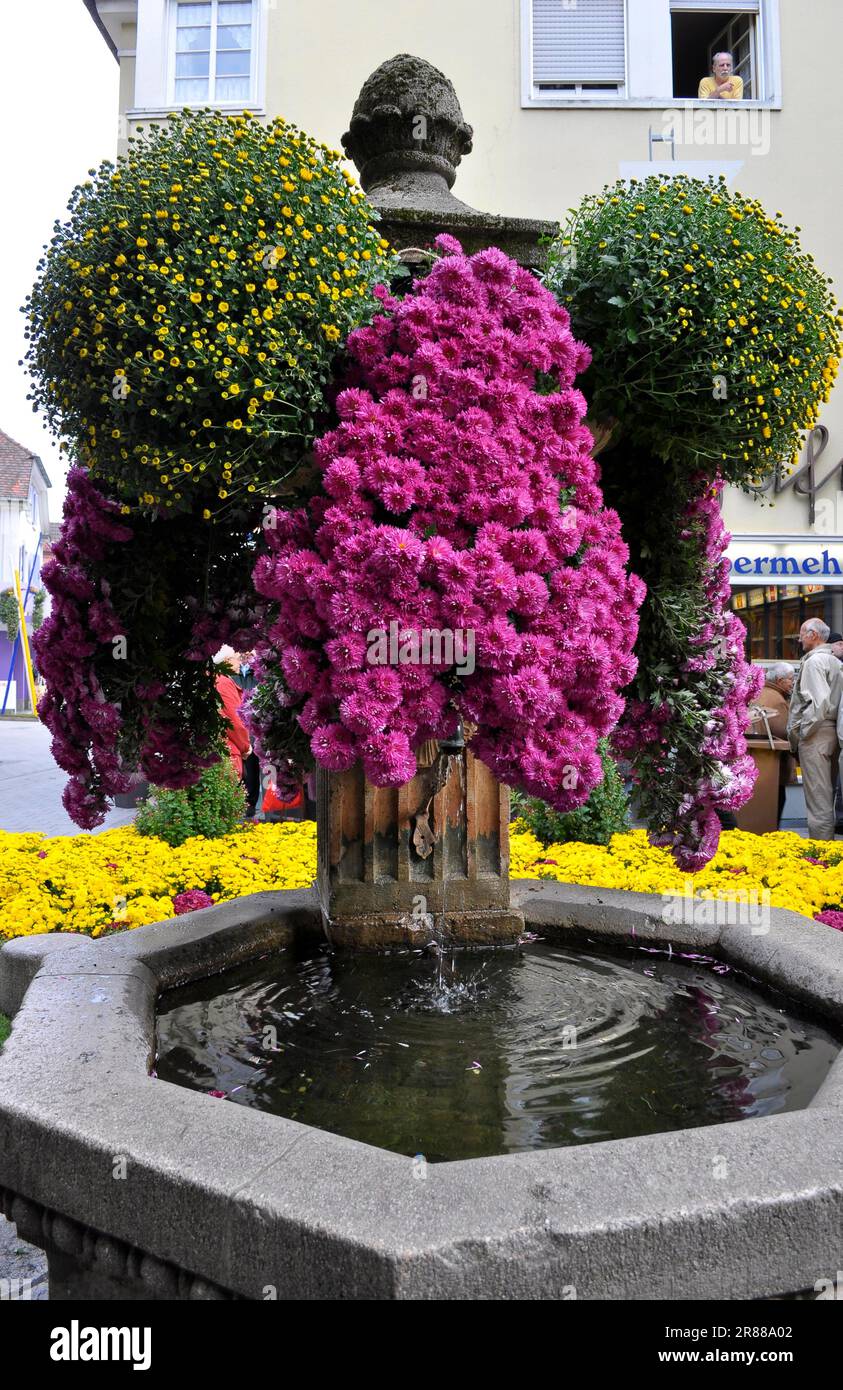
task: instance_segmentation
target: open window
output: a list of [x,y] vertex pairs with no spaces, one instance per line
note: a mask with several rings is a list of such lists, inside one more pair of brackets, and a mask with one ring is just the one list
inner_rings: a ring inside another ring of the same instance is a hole
[[671,29],[673,72],[673,94],[676,99],[697,99],[700,79],[711,74],[714,54],[727,51],[732,54],[735,74],[743,80],[743,100],[756,100],[764,98],[760,58],[760,0],[749,0],[740,6],[707,3],[703,0],[671,0]]
[[701,81],[712,76],[713,57],[722,51],[732,54],[734,74],[743,80],[743,103],[781,109],[781,38],[779,0],[652,0],[521,0],[522,107],[654,107],[698,101]]

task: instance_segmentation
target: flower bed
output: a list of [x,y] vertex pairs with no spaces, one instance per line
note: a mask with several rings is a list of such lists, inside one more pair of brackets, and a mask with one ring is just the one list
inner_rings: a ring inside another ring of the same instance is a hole
[[316,869],[316,825],[312,822],[247,825],[217,840],[194,837],[175,849],[159,838],[138,835],[132,826],[98,834],[47,838],[38,833],[16,834],[0,832],[0,939],[61,930],[100,936],[110,928],[134,927],[172,917],[185,908],[179,895],[190,894],[195,906],[204,906],[205,893],[215,903],[266,890],[303,888],[312,884]]
[[811,842],[789,831],[761,836],[738,830],[722,833],[717,853],[704,869],[694,874],[682,873],[668,850],[652,847],[643,829],[613,836],[607,847],[573,842],[543,847],[536,837],[514,822],[511,838],[511,877],[531,877],[646,893],[673,894],[741,901],[754,900],[814,917],[824,909],[838,909],[843,903],[843,846]]
[[[0,833],[0,940],[51,931],[81,932],[97,937],[110,930],[140,926],[207,905],[262,891],[308,887],[316,875],[316,827],[314,822],[286,822],[278,824],[248,824],[220,839],[192,838],[175,850],[157,838],[139,836],[131,826],[94,835],[47,838],[38,833]],[[843,845],[815,844],[789,832],[760,836],[738,831],[724,832],[715,858],[695,876],[682,874],[668,850],[651,847],[643,830],[614,835],[607,847],[576,842],[545,846],[516,820],[511,833],[511,877],[539,878],[648,893],[690,895],[727,900],[768,902],[843,927]]]

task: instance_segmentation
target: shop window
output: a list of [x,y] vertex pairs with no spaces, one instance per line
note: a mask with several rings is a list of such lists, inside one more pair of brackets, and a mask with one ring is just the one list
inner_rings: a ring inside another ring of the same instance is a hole
[[781,660],[798,663],[802,655],[798,640],[801,627],[809,618],[818,618],[829,623],[829,592],[818,586],[781,586],[734,590],[731,601],[731,610],[739,615],[746,630],[746,658],[752,662]]

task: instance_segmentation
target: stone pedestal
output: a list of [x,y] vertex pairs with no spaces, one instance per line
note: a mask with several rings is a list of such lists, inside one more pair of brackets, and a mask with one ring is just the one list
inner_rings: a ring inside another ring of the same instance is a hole
[[[451,755],[448,782],[435,792],[436,763],[420,770],[412,781],[398,788],[376,788],[367,782],[359,766],[343,774],[320,772],[317,779],[318,836],[318,888],[325,929],[333,945],[360,948],[406,947],[421,948],[432,942],[470,946],[514,944],[523,929],[523,915],[510,906],[509,861],[509,793],[467,749]],[[433,838],[432,846],[426,835],[428,824]]]
[[557,223],[478,211],[453,196],[451,191],[461,159],[472,151],[473,128],[465,121],[456,93],[450,80],[432,64],[414,55],[401,54],[385,62],[366,80],[354,106],[350,126],[342,141],[344,152],[355,162],[369,202],[381,215],[380,230],[414,271],[429,262],[426,251],[438,234],[447,233],[459,239],[467,255],[495,245],[525,268],[540,270],[546,255],[542,240],[557,233]]

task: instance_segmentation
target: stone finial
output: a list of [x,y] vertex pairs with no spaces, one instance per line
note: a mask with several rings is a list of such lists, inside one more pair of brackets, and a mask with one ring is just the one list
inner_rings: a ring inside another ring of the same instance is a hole
[[379,230],[410,267],[426,272],[430,265],[429,246],[439,234],[448,233],[460,241],[467,255],[490,246],[498,246],[521,265],[539,271],[546,258],[545,246],[558,229],[555,223],[482,212],[460,201],[451,192],[461,158],[472,150],[473,129],[465,121],[453,84],[431,62],[403,53],[383,63],[366,80],[355,103],[349,129],[341,140],[346,154],[356,165],[369,202],[379,217]]
[[344,151],[357,167],[364,190],[370,192],[383,185],[403,184],[405,200],[413,182],[431,192],[431,185],[438,184],[443,195],[452,187],[461,158],[472,150],[472,127],[466,124],[454,87],[444,74],[426,60],[403,53],[383,63],[367,78],[355,103],[349,129],[342,139]]

